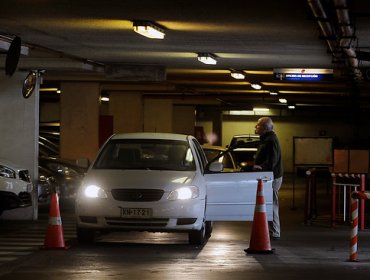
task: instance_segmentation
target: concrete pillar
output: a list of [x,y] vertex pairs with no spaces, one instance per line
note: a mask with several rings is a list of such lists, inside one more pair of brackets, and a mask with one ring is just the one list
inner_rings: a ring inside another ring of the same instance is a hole
[[38,78],[35,88],[32,94],[29,98],[25,99],[22,93],[22,88],[24,80],[29,72],[17,72],[11,77],[0,75],[0,110],[1,114],[0,123],[0,129],[1,133],[0,142],[0,156],[28,169],[30,173],[34,186],[33,197],[33,206],[6,211],[2,214],[1,219],[19,219],[23,220],[32,219],[37,219],[37,192],[38,168],[38,145],[39,123],[39,88],[40,78]]
[[99,83],[75,83],[61,83],[61,89],[60,106],[61,110],[60,123],[60,157],[68,159],[75,160],[79,158],[88,158],[90,161],[94,159],[98,150],[99,144],[99,100],[100,92]]
[[172,100],[162,100],[150,98],[144,99],[144,131],[147,132],[168,132],[168,133],[172,132],[173,127],[172,126],[172,116],[173,114],[172,109],[173,103],[172,105]]
[[116,92],[114,93],[109,93],[109,114],[113,116],[113,127],[114,133],[143,132],[143,101],[141,93],[130,93]]

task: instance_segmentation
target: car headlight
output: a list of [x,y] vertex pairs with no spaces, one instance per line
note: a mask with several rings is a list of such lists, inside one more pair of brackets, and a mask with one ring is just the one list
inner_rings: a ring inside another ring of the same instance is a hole
[[101,187],[94,185],[88,185],[90,186],[86,186],[83,190],[83,194],[85,197],[92,198],[107,198],[107,194],[104,189],[101,188]]
[[3,177],[7,178],[11,178],[15,179],[16,177],[16,172],[14,170],[2,165],[0,165],[0,176]]
[[168,197],[168,200],[182,200],[193,199],[199,196],[199,191],[197,187],[195,186],[184,186],[186,187],[181,187],[173,191],[171,191]]

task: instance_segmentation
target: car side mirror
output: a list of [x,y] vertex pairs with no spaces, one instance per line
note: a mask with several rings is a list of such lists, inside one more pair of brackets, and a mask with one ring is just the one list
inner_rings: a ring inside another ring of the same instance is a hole
[[212,162],[209,166],[208,170],[211,172],[222,172],[224,167],[223,168],[223,164],[221,162],[215,161],[217,162]]

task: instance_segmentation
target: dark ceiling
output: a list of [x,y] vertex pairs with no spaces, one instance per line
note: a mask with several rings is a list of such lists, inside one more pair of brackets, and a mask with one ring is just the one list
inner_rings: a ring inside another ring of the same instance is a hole
[[[113,0],[97,1],[53,0],[7,0],[0,3],[0,39],[10,41],[16,36],[20,37],[24,46],[29,46],[29,54],[20,56],[18,68],[22,70],[42,69],[46,71],[44,75],[45,85],[51,81],[100,81],[107,91],[116,89],[112,85],[124,82],[128,90],[163,96],[175,96],[214,101],[233,107],[241,107],[251,103],[268,104],[272,106],[286,106],[279,103],[278,98],[286,98],[289,104],[295,104],[296,108],[333,106],[361,108],[368,111],[370,107],[369,75],[370,39],[370,0],[319,0],[199,1],[185,0],[157,1],[137,0],[133,1]],[[273,71],[278,68],[309,69],[313,68],[334,69],[332,80],[316,82],[290,82],[274,79]],[[154,40],[143,37],[134,32],[132,26],[134,20],[149,20],[164,26],[166,33],[164,40]],[[217,57],[218,65],[206,65],[197,61],[197,53],[214,53]],[[229,75],[232,69],[242,71],[246,74],[245,80],[235,80]],[[261,82],[262,90],[252,89],[250,83]],[[4,49],[0,57],[4,63],[7,53]],[[279,95],[270,95],[271,90]]]

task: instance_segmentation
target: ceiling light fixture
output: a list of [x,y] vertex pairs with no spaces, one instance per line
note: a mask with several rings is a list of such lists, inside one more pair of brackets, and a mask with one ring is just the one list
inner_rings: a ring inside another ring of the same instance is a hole
[[259,107],[254,107],[253,110],[255,112],[268,112],[271,110],[269,108]]
[[295,109],[295,105],[290,105],[289,104],[288,109]]
[[163,28],[156,24],[152,22],[148,21],[134,21],[133,24],[134,31],[146,37],[153,39],[164,39],[165,33]]
[[233,78],[236,79],[245,79],[245,74],[241,71],[239,71],[231,70],[231,73],[230,73]]
[[279,100],[280,103],[285,103],[283,104],[287,103],[287,99],[281,98]]
[[255,83],[250,85],[252,86],[251,87],[255,89],[259,90],[263,87],[259,84]]
[[276,92],[272,92],[274,91],[270,92],[270,95],[278,95],[278,93]]
[[216,56],[214,54],[210,53],[199,53],[198,56],[198,61],[199,61],[205,64],[212,65],[216,65],[217,63]]
[[105,96],[103,96],[99,99],[103,102],[109,102],[110,98],[109,100],[109,97]]
[[250,110],[231,110],[226,112],[228,112],[228,115],[240,115],[238,116],[247,115],[254,115],[254,111]]

